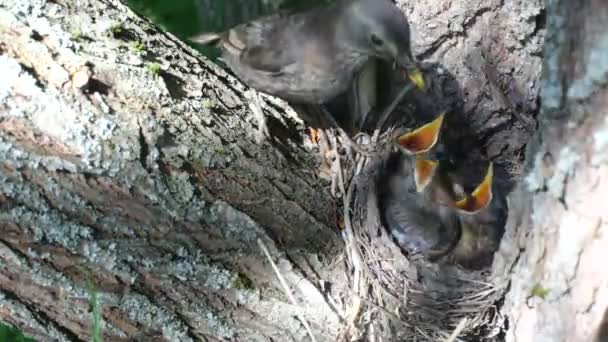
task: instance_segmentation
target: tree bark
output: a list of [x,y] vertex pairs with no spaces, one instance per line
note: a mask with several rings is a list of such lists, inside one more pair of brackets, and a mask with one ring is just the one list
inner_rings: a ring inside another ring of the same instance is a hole
[[[350,274],[342,261],[342,242],[336,228],[336,206],[324,183],[317,178],[313,148],[298,117],[283,102],[265,98],[265,108],[275,140],[261,145],[255,145],[253,121],[243,94],[244,86],[168,33],[163,32],[115,0],[8,1],[0,5],[0,211],[0,317],[41,341],[90,341],[92,327],[88,301],[87,279],[95,283],[101,301],[104,340],[185,341],[300,341],[308,339],[300,315],[311,325],[317,341],[335,341],[351,308]],[[577,3],[560,0],[546,1],[547,15],[540,1],[495,0],[481,2],[455,1],[397,1],[412,23],[415,55],[424,62],[435,63],[432,87],[442,95],[441,102],[458,113],[449,135],[462,143],[461,151],[484,155],[499,165],[499,179],[507,189],[523,174],[522,159],[537,114],[545,15],[548,23],[540,130],[526,152],[529,168],[525,182],[511,195],[509,224],[494,265],[495,277],[513,279],[502,311],[509,323],[503,326],[507,341],[587,341],[595,334],[608,303],[606,272],[594,260],[607,245],[606,216],[602,195],[607,192],[606,137],[608,133],[606,81],[606,6],[601,0]],[[257,245],[258,237],[268,247],[296,297],[296,306],[287,298],[271,266]]]
[[[313,174],[314,158],[304,141],[303,126],[292,116],[280,115],[281,103],[266,106],[276,140],[273,144],[256,145],[242,85],[168,33],[164,33],[115,0],[90,1],[26,2],[18,0],[0,5],[0,67],[2,71],[0,138],[0,317],[38,339],[66,341],[89,340],[92,331],[87,296],[87,278],[96,284],[103,310],[105,341],[120,341],[139,336],[144,340],[217,340],[224,339],[301,341],[306,334],[295,315],[302,309],[320,340],[333,340],[338,326],[337,316],[325,300],[316,279],[331,279],[336,292],[346,285],[342,263],[334,263],[342,243],[335,227],[335,206],[323,184]],[[306,303],[300,308],[287,301],[271,268],[255,242],[259,237],[271,249],[284,275]]]
[[607,341],[608,275],[603,262],[608,245],[608,207],[605,202],[608,191],[608,56],[608,3],[601,1],[586,1],[578,2],[552,0],[545,2],[547,10],[547,30],[541,98],[542,104],[538,132],[527,149],[528,171],[522,183],[511,197],[511,214],[496,271],[512,274],[511,286],[503,311],[510,321],[506,341]]

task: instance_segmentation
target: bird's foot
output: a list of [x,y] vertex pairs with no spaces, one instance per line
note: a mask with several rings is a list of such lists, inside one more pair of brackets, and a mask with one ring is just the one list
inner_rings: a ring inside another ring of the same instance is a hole
[[342,161],[341,158],[342,156],[339,152],[339,148],[336,137],[329,132],[323,129],[319,129],[318,132],[319,137],[318,139],[320,156],[321,158],[321,164],[319,176],[330,181],[330,189],[332,196],[339,197],[345,193],[343,181]]

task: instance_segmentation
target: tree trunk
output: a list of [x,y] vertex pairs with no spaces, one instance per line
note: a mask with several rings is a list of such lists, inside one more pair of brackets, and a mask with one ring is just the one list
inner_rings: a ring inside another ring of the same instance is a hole
[[[255,145],[253,121],[243,94],[244,86],[174,37],[130,12],[119,0],[45,1],[7,0],[0,5],[0,225],[0,319],[17,326],[41,341],[82,341],[91,339],[92,328],[87,280],[94,282],[101,302],[104,340],[183,341],[303,341],[308,335],[302,321],[308,322],[318,341],[336,341],[352,311],[351,274],[343,261],[342,242],[336,228],[336,204],[317,175],[313,148],[300,121],[284,103],[267,98],[265,109],[275,139],[270,143]],[[608,278],[600,259],[608,244],[607,212],[602,194],[608,193],[608,136],[606,76],[608,72],[608,6],[602,1],[546,0],[546,14],[540,1],[495,0],[481,2],[439,0],[398,2],[412,21],[415,54],[422,60],[436,64],[432,87],[441,91],[443,104],[458,109],[462,124],[450,132],[466,153],[486,155],[500,166],[499,178],[506,189],[523,174],[522,159],[537,114],[544,21],[548,18],[539,130],[526,152],[529,167],[524,180],[510,197],[510,218],[494,266],[494,277],[512,279],[501,311],[508,322],[495,340],[522,341],[589,341],[597,332],[608,303]],[[296,298],[289,300],[273,269],[256,242],[260,239],[268,248]]]
[[608,206],[605,201],[608,191],[608,29],[608,4],[604,1],[581,1],[547,0],[547,30],[541,98],[542,105],[538,132],[527,151],[528,171],[521,185],[511,197],[511,218],[500,253],[502,262],[498,263],[497,272],[513,273],[510,291],[503,310],[510,322],[506,341],[606,341],[608,337],[608,275],[603,259],[608,248]]
[[[342,263],[335,262],[342,243],[335,227],[335,206],[325,187],[313,174],[314,158],[304,140],[303,127],[293,117],[281,116],[281,104],[267,107],[276,141],[271,144],[256,145],[242,85],[171,35],[162,32],[115,0],[41,2],[16,0],[0,5],[0,67],[2,71],[0,133],[0,318],[19,327],[40,340],[89,340],[92,332],[88,301],[87,278],[96,285],[102,305],[104,340],[118,341],[140,336],[142,340],[218,340],[223,339],[301,341],[306,334],[296,316],[301,308],[320,340],[334,340],[339,319],[324,298],[317,279],[332,279],[333,291],[341,291],[346,283]],[[306,304],[300,308],[287,301],[275,275],[256,242],[259,237],[274,254],[283,275]]]

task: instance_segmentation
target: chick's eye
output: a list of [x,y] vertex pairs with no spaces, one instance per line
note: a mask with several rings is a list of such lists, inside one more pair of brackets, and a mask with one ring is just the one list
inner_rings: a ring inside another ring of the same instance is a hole
[[383,41],[377,36],[378,35],[372,34],[370,38],[371,42],[376,46],[381,46],[383,45]]

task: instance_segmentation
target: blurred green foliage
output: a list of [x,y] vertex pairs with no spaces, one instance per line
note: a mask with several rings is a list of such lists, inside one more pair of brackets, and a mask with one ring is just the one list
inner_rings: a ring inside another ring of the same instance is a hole
[[[154,23],[184,40],[197,34],[212,32],[220,32],[240,24],[281,10],[290,11],[301,11],[322,3],[330,2],[333,0],[172,0],[126,0],[128,5],[136,12],[151,19]],[[218,57],[219,51],[209,47],[194,46],[210,58]]]
[[0,322],[0,342],[35,342],[33,338],[25,337],[18,329]]

